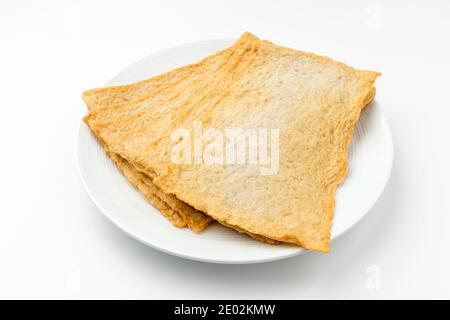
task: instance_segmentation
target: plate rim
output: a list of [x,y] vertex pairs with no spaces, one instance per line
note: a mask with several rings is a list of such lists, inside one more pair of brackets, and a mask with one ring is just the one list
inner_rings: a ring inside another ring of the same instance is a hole
[[[91,200],[103,215],[119,229],[132,238],[154,249],[177,257],[195,261],[219,264],[254,264],[274,261],[291,258],[311,251],[307,249],[300,249],[296,251],[278,255],[272,257],[266,258],[247,260],[238,259],[222,260],[206,258],[171,250],[142,238],[135,234],[120,223],[110,214],[96,198],[88,184],[80,163],[80,154],[82,130],[88,129],[85,123],[82,120],[77,130],[76,151],[76,158],[77,170],[83,186]],[[389,163],[389,167],[386,171],[385,176],[382,182],[382,186],[367,207],[366,211],[343,231],[329,241],[334,241],[352,229],[368,215],[385,190],[391,176],[394,162],[394,143],[391,129],[387,120],[380,108],[379,113],[381,124],[386,132],[387,142],[386,150],[389,150],[386,156]],[[201,40],[189,42],[155,51],[132,63],[122,69],[118,72],[105,83],[105,86],[118,85],[114,83],[115,79],[127,70],[138,65],[154,56],[164,54],[164,52],[168,52],[198,45],[216,42],[230,42],[235,39],[229,38],[215,38],[213,39]],[[378,103],[376,98],[371,104]]]

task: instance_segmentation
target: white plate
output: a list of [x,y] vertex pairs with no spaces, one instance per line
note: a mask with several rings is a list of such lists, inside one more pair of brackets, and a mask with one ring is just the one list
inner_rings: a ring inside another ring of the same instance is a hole
[[[77,148],[79,171],[86,190],[99,209],[118,227],[136,239],[152,247],[174,255],[195,260],[219,263],[252,263],[270,261],[290,257],[306,251],[289,245],[275,246],[262,243],[217,224],[212,225],[200,234],[196,234],[187,229],[179,229],[172,226],[135,188],[131,186],[107,156],[86,125],[82,123],[79,131]],[[356,224],[370,209],[380,195],[389,178],[393,159],[393,145],[389,127],[377,103],[375,102],[364,110],[355,130],[349,155],[350,163],[348,175],[344,183],[338,190],[336,197],[336,206],[331,238],[335,239]],[[123,84],[143,79],[198,60],[230,45],[233,40],[212,40],[192,43],[169,49],[153,54],[128,67],[112,79],[107,85]]]

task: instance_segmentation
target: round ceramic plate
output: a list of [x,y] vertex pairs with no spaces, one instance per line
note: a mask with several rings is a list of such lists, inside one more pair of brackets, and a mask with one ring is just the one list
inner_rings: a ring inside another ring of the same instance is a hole
[[[177,256],[202,261],[220,263],[252,263],[270,261],[290,257],[306,251],[302,249],[288,245],[275,246],[256,241],[249,237],[215,223],[198,235],[187,229],[179,229],[172,226],[127,180],[117,169],[86,125],[82,123],[79,131],[77,147],[79,169],[83,183],[89,195],[101,211],[119,228],[136,239],[152,247]],[[370,209],[380,195],[389,178],[393,159],[393,144],[389,128],[377,102],[374,102],[364,110],[354,132],[352,143],[349,153],[349,171],[346,179],[337,191],[335,214],[330,238],[335,239],[356,224]],[[206,56],[231,45],[232,40],[211,40],[188,44],[165,50],[151,55],[128,67],[113,78],[107,85],[118,85],[144,79],[183,65],[195,62]]]

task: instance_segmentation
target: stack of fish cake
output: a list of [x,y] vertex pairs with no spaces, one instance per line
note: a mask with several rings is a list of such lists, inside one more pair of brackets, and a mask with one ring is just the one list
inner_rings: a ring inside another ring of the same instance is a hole
[[[84,93],[83,98],[90,110],[84,119],[123,174],[177,227],[189,227],[195,231],[202,231],[213,220],[265,242],[272,243],[284,242],[323,252],[329,251],[330,232],[334,210],[335,191],[344,180],[347,169],[347,153],[353,130],[361,111],[374,97],[377,72],[357,70],[328,58],[279,46],[261,40],[250,33],[246,33],[229,48],[208,57],[197,63],[176,69],[155,77],[129,85],[91,90]],[[256,157],[250,160],[251,149],[245,150],[244,161],[236,161],[241,155],[229,158],[226,144],[230,128],[256,134]],[[174,152],[180,145],[193,147],[179,155],[184,161],[174,161]],[[201,132],[215,133],[209,136],[210,141],[196,141],[195,136],[201,126]],[[270,161],[262,163],[263,154],[259,152],[263,141]],[[273,133],[272,139],[262,139],[261,133]]]

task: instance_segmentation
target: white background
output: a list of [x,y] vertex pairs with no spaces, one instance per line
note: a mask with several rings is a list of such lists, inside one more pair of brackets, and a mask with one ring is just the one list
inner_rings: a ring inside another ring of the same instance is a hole
[[[2,1],[0,5],[0,61],[1,135],[0,265],[0,298],[268,298],[450,298],[450,146],[449,101],[450,87],[450,2],[446,1],[231,1]],[[158,252],[128,237],[109,222],[89,199],[81,184],[76,165],[75,146],[77,131],[85,109],[80,97],[83,90],[100,86],[129,64],[155,51],[195,40],[237,37],[246,30],[283,45],[327,55],[360,68],[379,70],[384,73],[377,83],[377,99],[391,126],[395,145],[395,158],[392,176],[382,196],[366,218],[347,234],[335,241],[330,255],[310,253],[283,261],[254,265],[217,265],[188,261]]]

